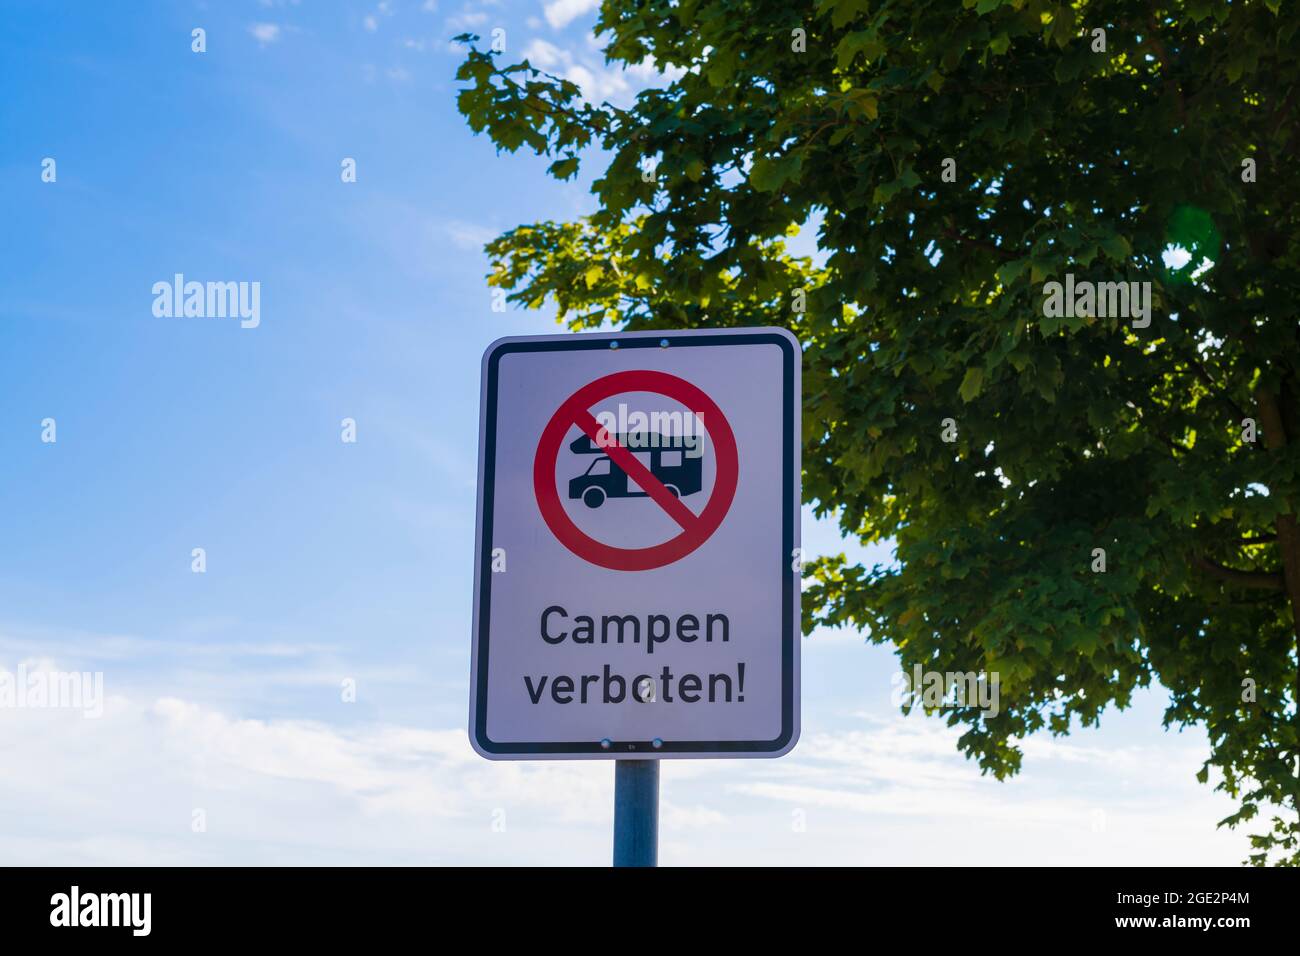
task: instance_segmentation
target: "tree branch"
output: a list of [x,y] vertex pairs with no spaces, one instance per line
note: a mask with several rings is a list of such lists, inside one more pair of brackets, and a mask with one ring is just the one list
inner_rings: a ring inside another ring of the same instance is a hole
[[1243,588],[1261,590],[1284,591],[1285,585],[1282,574],[1275,572],[1246,571],[1227,567],[1201,556],[1194,556],[1192,562],[1197,568],[1218,579]]
[[964,235],[954,228],[945,228],[942,234],[948,238],[966,244],[982,248],[997,254],[1007,261],[1019,258],[1017,253],[985,241]]
[[1248,417],[1244,410],[1228,395],[1226,390],[1216,383],[1202,363],[1194,357],[1188,355],[1188,361],[1195,374],[1206,385],[1211,397],[1222,401],[1236,414],[1238,423]]

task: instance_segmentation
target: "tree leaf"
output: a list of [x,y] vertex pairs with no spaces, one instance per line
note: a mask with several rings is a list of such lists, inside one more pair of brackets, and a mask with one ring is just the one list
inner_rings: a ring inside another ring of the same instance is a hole
[[982,368],[973,366],[967,369],[959,388],[960,397],[966,402],[974,400],[980,393],[984,379],[984,373]]

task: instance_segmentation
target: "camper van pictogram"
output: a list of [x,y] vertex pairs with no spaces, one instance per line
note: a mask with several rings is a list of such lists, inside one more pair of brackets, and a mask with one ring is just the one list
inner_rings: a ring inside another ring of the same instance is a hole
[[[637,456],[649,456],[649,470],[677,499],[702,491],[702,460],[698,436],[669,436],[652,433],[632,433],[612,436],[617,443]],[[649,497],[628,479],[628,475],[608,457],[604,448],[585,433],[570,443],[569,449],[576,454],[596,456],[584,473],[569,481],[568,497],[572,500],[580,499],[590,508],[599,508],[607,498]]]

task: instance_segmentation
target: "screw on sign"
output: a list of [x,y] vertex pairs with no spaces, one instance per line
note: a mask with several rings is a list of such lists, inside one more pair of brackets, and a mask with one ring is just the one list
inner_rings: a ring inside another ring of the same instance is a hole
[[[538,506],[548,527],[570,551],[593,564],[619,571],[644,571],[670,564],[693,552],[708,539],[726,517],[736,491],[739,470],[737,446],[731,427],[721,410],[703,390],[677,376],[651,369],[612,373],[582,387],[561,405],[542,432],[534,462],[534,485]],[[700,514],[695,514],[680,499],[678,489],[672,489],[594,418],[589,407],[607,398],[625,392],[654,392],[678,401],[708,423],[716,458],[716,477],[712,494]],[[575,425],[682,528],[676,536],[660,544],[641,548],[623,548],[600,542],[577,527],[564,508],[555,481],[555,465],[568,432]]]

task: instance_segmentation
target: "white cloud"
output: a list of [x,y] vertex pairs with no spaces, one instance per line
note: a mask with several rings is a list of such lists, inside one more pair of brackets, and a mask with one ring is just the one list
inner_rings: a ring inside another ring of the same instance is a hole
[[366,31],[371,32],[377,31],[378,27],[378,23],[377,18],[372,15],[367,15],[363,21],[363,25]]
[[462,31],[481,26],[488,21],[488,15],[480,11],[472,11],[468,6],[458,14],[447,19],[445,28],[450,31]]
[[265,23],[259,22],[249,26],[248,31],[259,43],[262,47],[279,40],[281,33],[281,27],[273,23]]
[[[609,815],[608,766],[563,764],[491,764],[474,754],[463,731],[386,726],[347,730],[312,721],[240,719],[189,701],[165,697],[146,705],[110,695],[103,718],[94,722],[61,711],[10,711],[0,721],[0,747],[6,754],[6,787],[0,795],[0,842],[9,860],[94,863],[272,861],[276,858],[344,862],[353,855],[374,862],[472,863],[515,859],[544,863],[543,844],[558,852],[548,828],[575,839],[580,859],[596,863]],[[111,796],[87,782],[125,774]],[[207,832],[193,833],[190,822],[195,808],[206,813]],[[38,840],[17,820],[43,820]],[[491,829],[498,817],[507,825],[504,834]]]
[[533,65],[549,71],[559,65],[572,62],[572,55],[547,41],[538,38],[532,40],[524,51],[524,58],[529,60]]
[[434,228],[458,247],[466,250],[481,251],[484,245],[498,235],[497,231],[472,223],[459,220],[445,220],[437,223]]
[[630,91],[630,87],[621,70],[607,68],[594,62],[584,62],[578,59],[573,52],[538,38],[532,40],[523,52],[524,57],[533,65],[547,72],[554,73],[578,85],[584,97],[591,101],[598,102],[602,100],[625,100]]
[[[6,753],[6,786],[0,792],[0,845],[15,864],[246,863],[603,864],[608,860],[613,770],[605,761],[488,762],[473,754],[463,729],[350,723],[346,704],[335,721],[245,718],[171,695],[140,702],[110,693],[100,721],[63,711],[10,711],[0,715],[0,751]],[[1123,752],[1117,776],[1112,752],[1057,742],[1039,752],[1023,778],[1005,784],[989,780],[952,750],[954,731],[926,718],[870,720],[854,731],[810,733],[792,755],[776,761],[669,761],[661,774],[661,859],[665,864],[876,863],[1060,863],[1235,864],[1246,855],[1244,835],[1213,830],[1227,802],[1191,781],[1199,755],[1184,742]],[[207,832],[190,830],[195,808],[206,813]],[[91,783],[105,778],[116,782],[108,791]]]
[[596,9],[599,5],[599,0],[555,0],[544,5],[544,16],[553,28],[560,29],[578,17]]
[[563,77],[578,85],[587,100],[597,102],[608,100],[619,105],[628,104],[638,91],[681,75],[679,71],[669,71],[662,75],[658,72],[652,59],[629,67],[604,63],[603,57],[590,49],[580,52],[562,48],[541,38],[533,38],[523,52],[523,56],[535,67]]

